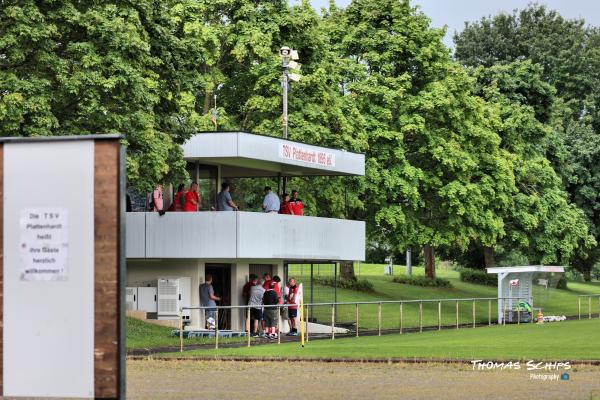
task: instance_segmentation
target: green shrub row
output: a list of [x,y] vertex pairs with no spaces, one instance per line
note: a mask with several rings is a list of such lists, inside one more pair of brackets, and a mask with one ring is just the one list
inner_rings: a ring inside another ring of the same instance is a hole
[[423,276],[398,276],[393,279],[393,282],[397,283],[406,284],[425,287],[436,287],[451,288],[452,286],[449,280],[442,278],[437,277],[433,279]]
[[336,283],[338,288],[348,289],[357,291],[366,292],[374,292],[374,287],[372,283],[365,279],[355,279],[357,278],[350,279],[342,279],[338,278],[336,282],[333,277],[313,277],[314,284],[325,286],[335,287]]
[[464,282],[472,283],[476,284],[496,287],[498,283],[497,274],[489,274],[485,271],[466,268],[459,269],[460,275],[460,280]]

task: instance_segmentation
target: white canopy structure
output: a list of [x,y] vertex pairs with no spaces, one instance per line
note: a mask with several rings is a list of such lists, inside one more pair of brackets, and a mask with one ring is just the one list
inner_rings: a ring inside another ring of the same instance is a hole
[[498,324],[504,323],[504,312],[513,310],[520,301],[526,301],[533,307],[533,278],[536,273],[546,273],[551,274],[564,272],[564,267],[560,266],[551,266],[534,265],[530,266],[498,267],[487,268],[487,272],[493,274],[498,274]]

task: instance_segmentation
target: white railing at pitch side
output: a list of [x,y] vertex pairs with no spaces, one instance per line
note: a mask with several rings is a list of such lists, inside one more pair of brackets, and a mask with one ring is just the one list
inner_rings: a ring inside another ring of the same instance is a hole
[[[307,316],[301,324],[309,319],[306,311],[316,307],[331,307],[331,340],[335,339],[335,328],[336,308],[340,306],[355,306],[355,336],[359,337],[359,326],[360,320],[359,305],[377,305],[377,335],[382,336],[382,305],[398,304],[398,318],[399,324],[398,333],[402,334],[407,328],[404,327],[404,309],[406,304],[419,304],[419,319],[418,332],[423,333],[423,305],[429,303],[437,303],[437,329],[442,330],[442,303],[455,303],[455,326],[458,330],[460,325],[459,312],[459,303],[472,303],[472,322],[468,325],[475,329],[477,322],[476,306],[478,302],[487,302],[488,327],[492,325],[492,302],[496,301],[504,307],[502,316],[506,316],[506,300],[527,300],[522,297],[509,297],[503,298],[491,297],[483,298],[458,298],[436,299],[406,300],[371,301],[347,302],[304,303],[301,315]],[[250,305],[239,305],[235,306],[217,306],[183,307],[179,311],[180,321],[179,326],[180,352],[183,352],[183,331],[183,310],[210,310],[215,312],[215,328],[214,332],[215,348],[219,348],[219,332],[218,323],[220,310],[245,309],[247,347],[251,346],[250,308],[256,308],[260,306]],[[290,304],[278,304],[276,305],[261,305],[260,308],[276,308],[280,310],[290,306]],[[521,324],[521,309],[517,306],[517,324]],[[281,312],[278,312],[278,328],[282,326]],[[309,340],[310,334],[306,323],[307,330],[304,339]],[[277,336],[277,344],[281,343],[281,332]],[[502,324],[506,324],[506,318],[503,318]]]

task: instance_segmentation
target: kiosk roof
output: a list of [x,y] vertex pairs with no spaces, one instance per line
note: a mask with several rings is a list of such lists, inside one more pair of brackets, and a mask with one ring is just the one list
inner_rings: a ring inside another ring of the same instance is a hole
[[551,266],[535,265],[530,266],[524,266],[502,267],[497,267],[487,268],[488,273],[500,273],[523,272],[564,272],[565,268],[562,266]]

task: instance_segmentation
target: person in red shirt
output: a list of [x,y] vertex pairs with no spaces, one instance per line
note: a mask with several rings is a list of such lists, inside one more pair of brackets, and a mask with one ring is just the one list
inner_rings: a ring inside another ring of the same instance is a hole
[[250,274],[249,276],[249,280],[244,286],[242,290],[242,295],[244,300],[244,304],[246,304],[247,306],[250,296],[250,289],[253,285],[254,287],[254,282],[258,277],[258,276],[254,274]]
[[290,201],[290,197],[289,194],[285,193],[283,195],[283,200],[280,206],[280,210],[279,213],[282,214],[293,214],[293,212]]
[[173,211],[179,212],[184,210],[183,209],[185,204],[185,196],[187,192],[185,189],[185,185],[181,183],[178,187],[177,191],[174,196],[173,207]]
[[293,215],[303,215],[304,206],[302,200],[298,198],[298,193],[297,189],[292,191],[292,196],[290,200],[290,204],[291,210]]
[[296,326],[296,319],[298,315],[297,297],[299,292],[299,288],[296,284],[295,278],[289,278],[288,289],[289,287],[288,293],[286,297],[286,303],[289,304],[288,309],[288,313],[290,328],[290,332],[286,335],[291,336],[298,336],[298,332]]
[[190,212],[194,212],[199,210],[202,206],[201,198],[198,192],[198,184],[195,182],[193,182],[190,187],[190,189],[185,195],[185,203],[183,211]]

